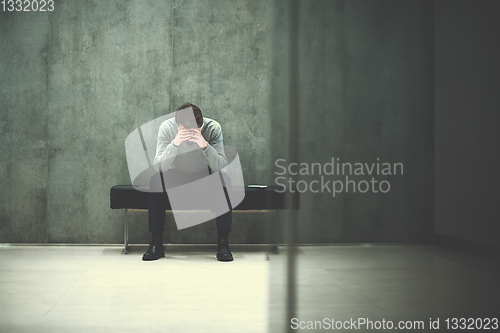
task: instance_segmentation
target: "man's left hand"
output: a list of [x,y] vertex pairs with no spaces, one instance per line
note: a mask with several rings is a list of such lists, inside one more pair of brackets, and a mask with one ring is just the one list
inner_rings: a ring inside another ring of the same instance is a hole
[[192,131],[192,135],[190,139],[188,139],[189,142],[193,142],[197,143],[200,148],[205,149],[207,145],[207,143],[205,139],[203,137],[201,133],[201,128],[197,128],[199,129],[193,129]]

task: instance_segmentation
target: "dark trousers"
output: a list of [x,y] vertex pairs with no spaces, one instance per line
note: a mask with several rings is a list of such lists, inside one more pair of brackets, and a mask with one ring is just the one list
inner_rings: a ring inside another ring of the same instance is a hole
[[[180,171],[173,169],[163,172],[163,176],[159,173],[152,176],[150,180],[150,189],[155,189],[155,191],[150,191],[148,194],[148,209],[149,231],[152,232],[163,232],[165,225],[165,212],[167,205],[168,196],[163,187],[162,179],[182,179],[185,174]],[[230,211],[217,217],[216,218],[216,222],[217,230],[225,230],[230,231],[232,224],[232,206],[229,200],[228,191],[231,187],[230,178],[224,175],[224,190]],[[197,179],[206,176],[207,172],[201,172],[197,174],[189,174],[189,179]]]

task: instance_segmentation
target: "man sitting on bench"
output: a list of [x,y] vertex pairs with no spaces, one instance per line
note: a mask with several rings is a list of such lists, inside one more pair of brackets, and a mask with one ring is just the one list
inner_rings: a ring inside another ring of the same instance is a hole
[[[148,208],[149,230],[152,234],[152,241],[147,251],[143,256],[143,260],[156,260],[164,256],[163,238],[165,219],[166,201],[168,197],[165,189],[172,188],[205,177],[209,173],[222,170],[227,164],[227,160],[224,150],[221,126],[217,121],[203,117],[201,111],[195,104],[185,103],[176,109],[175,118],[171,118],[163,122],[159,129],[156,153],[153,164],[161,164],[160,172],[152,176],[150,180],[150,190],[148,194]],[[232,220],[232,209],[226,189],[230,187],[230,179],[224,176],[226,198],[229,206],[229,210],[216,218],[216,223],[218,235],[216,256],[219,261],[232,261],[233,257],[228,244],[228,235],[231,230]]]

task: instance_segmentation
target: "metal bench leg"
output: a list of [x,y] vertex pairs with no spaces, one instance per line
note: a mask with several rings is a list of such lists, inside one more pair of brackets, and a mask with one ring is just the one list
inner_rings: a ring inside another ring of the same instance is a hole
[[127,254],[128,242],[128,218],[127,209],[125,209],[124,224],[124,253]]
[[279,225],[278,225],[276,220],[275,219],[271,225],[272,233],[272,242],[273,242],[271,251],[275,253],[275,254],[279,254],[278,239],[278,237]]

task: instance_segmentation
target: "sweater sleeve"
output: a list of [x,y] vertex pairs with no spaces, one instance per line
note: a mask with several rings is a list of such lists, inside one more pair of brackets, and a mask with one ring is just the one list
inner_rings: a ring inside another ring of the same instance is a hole
[[156,153],[153,163],[155,166],[157,163],[161,163],[161,170],[168,170],[173,162],[177,154],[179,147],[174,146],[172,142],[175,137],[172,132],[168,130],[167,126],[164,124],[162,124],[159,129]]
[[209,165],[211,169],[217,172],[221,170],[227,166],[227,160],[224,149],[223,143],[223,139],[222,130],[220,124],[216,123],[217,126],[215,127],[210,136],[210,141],[208,142],[206,147],[203,151],[203,153],[207,159]]

